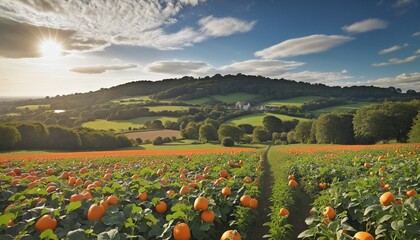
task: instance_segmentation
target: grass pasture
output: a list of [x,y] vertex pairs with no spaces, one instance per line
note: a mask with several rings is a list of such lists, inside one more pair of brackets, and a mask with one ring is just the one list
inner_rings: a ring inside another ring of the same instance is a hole
[[90,128],[98,130],[106,130],[113,129],[119,131],[123,130],[122,131],[126,130],[130,127],[135,128],[143,127],[143,124],[147,121],[160,120],[164,122],[168,120],[173,121],[177,121],[177,118],[173,117],[159,116],[150,116],[148,117],[141,117],[125,120],[115,120],[111,121],[100,119],[98,119],[94,121],[84,123],[83,126],[84,127]]
[[268,101],[264,103],[263,104],[267,106],[277,107],[286,106],[284,105],[290,106],[294,106],[299,107],[303,105],[305,103],[323,98],[319,96],[304,96],[302,97],[296,97],[287,99],[279,100],[274,100]]
[[136,104],[143,103],[147,101],[151,101],[152,99],[148,96],[131,96],[133,97],[129,97],[117,99],[110,101],[114,103],[125,104]]
[[354,111],[365,106],[372,104],[373,103],[365,102],[358,102],[356,103],[348,104],[344,105],[340,105],[331,107],[323,108],[312,111],[311,112],[317,117],[324,113],[337,112],[347,112]]
[[49,109],[50,107],[50,105],[26,105],[22,106],[16,107],[16,109],[21,110],[23,110],[27,108],[28,109],[32,111],[37,110],[40,108],[42,108]]
[[244,93],[242,92],[236,92],[238,93],[233,93],[225,95],[214,95],[212,96],[215,100],[220,101],[224,103],[231,104],[233,104],[239,101],[251,101],[259,97],[259,95],[255,94]]
[[167,105],[163,106],[147,106],[147,107],[150,111],[157,112],[166,111],[164,110],[171,111],[188,111],[189,107],[187,106],[178,106]]
[[283,121],[290,121],[294,119],[296,119],[300,121],[309,121],[309,119],[302,118],[289,116],[281,114],[267,113],[255,113],[257,114],[252,114],[239,117],[230,120],[226,123],[239,125],[240,124],[250,124],[254,126],[262,126],[262,122],[264,117],[271,115],[279,118]]

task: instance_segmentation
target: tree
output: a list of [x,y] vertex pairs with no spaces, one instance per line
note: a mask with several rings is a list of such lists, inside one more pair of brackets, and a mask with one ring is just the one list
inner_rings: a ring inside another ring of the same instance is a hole
[[357,110],[353,120],[354,130],[357,142],[362,143],[374,143],[380,141],[387,141],[395,138],[399,142],[405,142],[407,139],[407,135],[412,125],[413,118],[418,114],[418,110],[420,110],[420,101],[413,101],[409,103],[392,103],[388,102],[381,104],[373,105]]
[[19,147],[23,149],[28,149],[45,148],[48,144],[48,131],[44,124],[35,122],[31,123],[18,123],[16,126],[21,135],[21,140],[19,144]]
[[17,127],[9,126],[0,126],[0,150],[9,150],[14,149],[21,140],[21,135],[17,129],[15,128]]
[[210,141],[218,140],[217,132],[215,128],[212,124],[204,124],[206,125],[202,125],[199,130],[199,140],[202,142],[206,143]]
[[197,127],[191,126],[190,126],[186,128],[181,130],[181,136],[186,139],[198,139],[199,135],[198,136],[198,131]]
[[163,129],[164,127],[161,120],[153,120],[151,124],[151,128],[156,129]]
[[[348,114],[336,113],[326,113],[328,114],[323,114],[318,118],[314,124],[316,124],[316,130],[315,134],[316,140],[319,143],[346,144],[354,143],[354,137],[352,121],[352,116]],[[310,139],[310,133],[309,136]]]
[[154,145],[162,145],[164,142],[162,137],[159,136],[155,138],[152,143]]
[[224,137],[221,142],[222,142],[222,145],[226,147],[234,146],[234,140],[230,137]]
[[218,133],[218,137],[221,142],[224,139],[222,138],[228,137],[232,138],[235,142],[239,142],[243,135],[243,131],[238,127],[234,125],[226,124],[222,124],[219,128]]
[[281,132],[283,129],[283,124],[282,120],[274,116],[270,115],[263,118],[263,122],[262,123],[264,127],[269,133],[270,135],[274,132]]
[[137,144],[142,144],[143,142],[143,140],[139,137],[135,139],[135,140]]
[[81,145],[81,141],[80,137],[77,132],[71,129],[66,128],[59,126],[49,126],[48,129],[49,135],[48,140],[49,138],[49,148],[52,149],[58,149],[73,150],[80,149]]
[[305,143],[310,143],[310,138],[313,121],[300,121],[296,127],[295,130],[295,138],[298,142]]
[[420,112],[419,112],[413,122],[412,128],[408,134],[408,141],[411,143],[420,143]]
[[270,135],[266,129],[259,127],[255,127],[252,134],[252,142],[256,143],[260,143],[268,141],[270,139]]
[[149,121],[147,121],[143,124],[145,128],[149,129],[152,128],[152,122],[148,120]]
[[252,134],[253,130],[254,130],[254,126],[250,124],[240,124],[239,126],[242,130],[244,133],[248,134]]

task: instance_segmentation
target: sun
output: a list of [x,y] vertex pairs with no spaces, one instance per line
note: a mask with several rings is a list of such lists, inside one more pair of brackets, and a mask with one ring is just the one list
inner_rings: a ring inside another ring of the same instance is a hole
[[42,42],[40,46],[40,51],[42,55],[43,58],[50,59],[55,59],[61,56],[62,54],[62,47],[58,42],[51,40],[46,40]]

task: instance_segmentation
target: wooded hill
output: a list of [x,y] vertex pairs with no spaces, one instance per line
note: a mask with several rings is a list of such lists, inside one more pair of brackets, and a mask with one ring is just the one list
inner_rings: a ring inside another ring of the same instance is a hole
[[165,99],[180,100],[188,100],[205,97],[213,95],[223,95],[237,92],[241,92],[260,95],[262,97],[253,100],[257,102],[262,102],[274,99],[283,99],[301,96],[318,96],[325,97],[342,98],[355,101],[363,101],[378,102],[386,100],[391,101],[404,101],[420,98],[420,94],[413,90],[409,90],[404,94],[400,89],[392,87],[386,88],[382,88],[371,86],[332,87],[321,84],[313,84],[282,79],[272,79],[260,76],[255,76],[239,74],[235,75],[224,75],[217,74],[211,77],[195,78],[186,76],[178,79],[167,79],[159,81],[136,81],[92,92],[82,93],[38,99],[19,101],[18,105],[33,104],[51,104],[52,108],[65,109],[76,108],[88,105],[104,103],[110,100],[124,97],[150,95],[152,99],[159,100]]

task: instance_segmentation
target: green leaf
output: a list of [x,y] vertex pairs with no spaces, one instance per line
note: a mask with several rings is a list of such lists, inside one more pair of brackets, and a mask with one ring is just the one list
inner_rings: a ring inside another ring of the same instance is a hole
[[7,225],[10,220],[15,218],[15,214],[11,213],[7,213],[5,214],[0,216],[0,226],[3,225]]
[[71,202],[66,208],[66,214],[69,214],[70,212],[75,210],[81,207],[82,204],[81,201],[76,201],[78,202]]
[[53,230],[49,229],[48,229],[44,231],[43,231],[40,236],[40,239],[58,240],[58,237],[54,234]]
[[308,230],[305,230],[305,231],[299,234],[297,238],[308,238],[313,236],[315,235]]
[[176,212],[173,214],[169,214],[166,216],[166,220],[169,221],[176,219],[183,219],[187,217],[185,213],[183,212],[178,212],[180,211]]
[[364,212],[364,216],[365,216],[371,212],[372,211],[378,211],[382,209],[381,205],[377,204],[378,205],[372,205],[366,208]]
[[102,218],[102,222],[106,225],[120,225],[124,224],[125,220],[125,216],[124,216],[123,212],[117,212],[115,213],[108,213]]
[[153,223],[154,226],[158,221],[153,215],[154,214],[147,214],[143,217]]
[[418,224],[410,223],[406,225],[405,228],[406,231],[412,234],[415,234],[420,236],[420,225]]
[[402,230],[404,227],[404,222],[401,220],[397,221],[393,221],[391,224],[392,229],[397,230],[395,231]]
[[205,222],[200,226],[199,230],[200,229],[202,231],[206,231],[210,230],[210,229],[212,225],[211,223]]
[[392,218],[392,215],[386,214],[388,215],[385,215],[379,219],[378,223],[380,224],[387,221]]
[[78,228],[80,229],[72,230],[74,231],[69,231],[67,234],[67,238],[70,240],[85,240],[86,238],[86,234],[85,230]]
[[111,230],[107,232],[103,232],[98,235],[97,240],[121,240],[120,235],[116,229],[111,229]]

